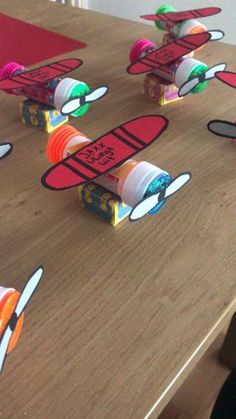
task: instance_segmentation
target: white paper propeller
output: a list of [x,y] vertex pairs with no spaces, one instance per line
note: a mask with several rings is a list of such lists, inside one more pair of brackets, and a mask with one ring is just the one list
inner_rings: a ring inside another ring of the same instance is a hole
[[178,175],[167,187],[167,188],[158,193],[155,193],[145,198],[141,201],[136,204],[136,205],[132,210],[129,216],[130,221],[137,221],[148,213],[158,204],[165,199],[171,196],[181,189],[186,183],[188,183],[191,178],[191,173],[187,172]]
[[0,143],[0,160],[8,156],[11,152],[13,148],[13,147],[11,143],[3,142],[5,143]]
[[216,73],[220,71],[224,71],[226,67],[226,63],[220,63],[216,65],[215,65],[210,68],[205,72],[191,79],[186,81],[180,88],[178,94],[181,97],[186,95],[195,87],[202,82],[207,81],[214,78]]
[[105,86],[99,86],[99,87],[95,89],[90,91],[88,94],[79,96],[75,96],[70,98],[62,105],[61,109],[61,113],[64,115],[68,115],[78,110],[79,108],[87,103],[91,103],[96,101],[101,98],[107,93],[108,89],[108,87],[104,85]]
[[219,120],[213,120],[209,122],[207,126],[209,131],[219,136],[221,136],[225,138],[236,139],[236,124],[227,121]]
[[223,31],[219,30],[208,30],[208,33],[210,33],[211,37],[209,41],[216,41],[220,40],[224,38],[225,34]]
[[13,333],[16,327],[18,321],[21,315],[25,309],[28,303],[36,289],[41,279],[43,272],[43,268],[41,265],[32,275],[27,282],[16,305],[15,309],[10,318],[1,336],[0,341],[0,372],[2,371],[5,359],[7,354],[7,350]]

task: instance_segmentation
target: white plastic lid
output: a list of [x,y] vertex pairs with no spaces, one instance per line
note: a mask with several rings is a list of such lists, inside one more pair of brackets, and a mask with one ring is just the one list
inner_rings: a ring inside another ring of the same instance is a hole
[[202,28],[202,32],[207,31],[207,28],[202,24],[196,20],[195,19],[191,19],[186,21],[176,26],[178,26],[178,28],[174,27],[176,28],[176,32],[175,32],[178,38],[181,38],[186,35],[191,34],[191,30],[192,28],[201,26]]
[[175,76],[175,83],[178,88],[179,88],[188,80],[189,76],[194,69],[199,65],[200,65],[204,64],[198,60],[197,60],[194,58],[187,58],[181,62],[178,67]]
[[70,78],[63,78],[58,84],[55,90],[54,95],[54,104],[56,108],[56,109],[60,111],[62,106],[69,97],[70,93],[75,86],[80,83],[85,84],[84,82],[80,82],[79,80],[75,80]]
[[0,286],[0,303],[1,301],[5,296],[7,294],[10,292],[15,291],[15,289],[13,288],[8,288]]
[[143,197],[147,189],[150,184],[160,173],[167,174],[167,173],[158,167],[151,164],[147,162],[143,161],[136,165],[133,169],[128,175],[124,182],[121,195],[122,200],[129,206],[134,207]]
[[[86,143],[89,141],[91,142],[93,141],[84,136],[80,136],[78,135],[74,137],[67,143],[67,144],[63,152],[63,159],[67,157],[68,155],[76,151],[76,149],[72,150],[70,149],[77,145],[81,144]],[[79,146],[78,148],[80,148]]]

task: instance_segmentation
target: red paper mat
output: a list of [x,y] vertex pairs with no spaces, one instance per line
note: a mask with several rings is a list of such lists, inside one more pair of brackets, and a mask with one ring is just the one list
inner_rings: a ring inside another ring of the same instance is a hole
[[86,44],[78,40],[72,39],[25,22],[0,13],[0,66],[10,61],[14,61],[20,64],[27,66],[38,63],[45,60],[86,46]]

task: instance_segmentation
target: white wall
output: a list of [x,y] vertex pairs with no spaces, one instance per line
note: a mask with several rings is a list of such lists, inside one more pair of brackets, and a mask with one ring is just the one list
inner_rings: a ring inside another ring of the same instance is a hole
[[222,7],[222,11],[220,14],[200,20],[210,29],[222,29],[225,33],[224,42],[227,42],[236,45],[236,0],[172,0],[168,1],[144,0],[87,0],[87,4],[89,9],[133,20],[141,21],[147,23],[143,20],[139,19],[139,16],[144,14],[155,13],[156,9],[163,3],[170,4],[179,11],[210,6]]

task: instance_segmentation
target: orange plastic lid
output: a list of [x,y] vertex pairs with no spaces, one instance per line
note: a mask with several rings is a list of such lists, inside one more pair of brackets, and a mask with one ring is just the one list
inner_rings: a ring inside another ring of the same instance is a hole
[[[192,28],[191,29],[189,33],[190,34],[192,35],[200,33],[207,31],[207,29],[204,25],[200,24],[198,25],[197,25]],[[201,46],[194,51],[195,53],[199,51],[203,48],[204,48],[205,44]]]
[[85,135],[84,134],[73,127],[69,125],[65,125],[60,127],[52,133],[47,144],[47,149],[46,151],[48,160],[52,163],[54,164],[62,160],[63,158],[63,153],[66,146],[69,141],[76,136],[80,135],[85,137]]
[[[18,300],[21,294],[17,291],[9,291],[2,299],[0,303],[0,337],[15,308]],[[22,313],[22,314],[17,322],[16,328],[15,329],[11,337],[11,339],[8,348],[7,353],[10,353],[12,349],[13,349],[17,342],[21,333],[22,328],[24,319],[24,313]]]
[[194,34],[201,33],[207,31],[207,30],[206,26],[205,26],[201,24],[194,26],[190,29],[189,34]]

